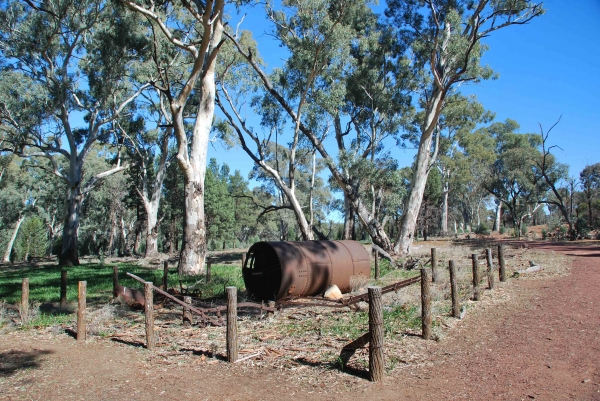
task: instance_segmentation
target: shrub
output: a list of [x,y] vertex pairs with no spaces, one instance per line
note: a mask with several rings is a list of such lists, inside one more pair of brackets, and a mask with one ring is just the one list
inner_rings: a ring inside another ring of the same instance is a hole
[[484,223],[482,221],[476,228],[474,232],[477,234],[482,235],[488,235],[490,234],[490,230],[488,226]]
[[504,226],[500,226],[499,231],[500,234],[505,234],[506,232],[506,228]]
[[541,233],[542,237],[544,240],[547,239],[548,233],[546,229],[542,229]]

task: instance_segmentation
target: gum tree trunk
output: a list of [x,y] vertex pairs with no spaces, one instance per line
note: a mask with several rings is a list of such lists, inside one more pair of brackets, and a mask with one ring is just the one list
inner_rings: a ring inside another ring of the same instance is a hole
[[19,216],[14,228],[10,239],[7,245],[3,260],[5,262],[10,262],[10,256],[12,252],[13,247],[21,225],[22,223],[25,219],[24,213],[20,213]]

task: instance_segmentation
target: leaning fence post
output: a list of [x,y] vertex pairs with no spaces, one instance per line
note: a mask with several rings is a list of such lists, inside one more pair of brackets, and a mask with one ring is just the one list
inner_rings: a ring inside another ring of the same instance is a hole
[[427,340],[431,337],[431,325],[432,321],[431,310],[431,303],[430,282],[429,271],[425,268],[421,270],[421,292],[422,314],[422,337]]
[[118,298],[119,294],[118,287],[119,286],[118,275],[119,270],[118,266],[113,266],[113,298]]
[[375,277],[374,277],[376,280],[380,278],[380,272],[378,260],[379,258],[378,252],[375,249],[374,254],[374,261],[375,273]]
[[246,253],[244,253],[246,252],[242,253],[242,267],[245,267],[246,261]]
[[226,288],[227,298],[227,328],[226,337],[227,359],[228,362],[233,362],[237,361],[238,357],[237,334],[237,288],[234,286],[230,286]]
[[431,256],[432,276],[432,282],[438,282],[437,269],[437,260],[438,262],[437,255],[437,248],[431,248]]
[[206,283],[210,283],[211,281],[211,273],[212,261],[209,259],[206,264]]
[[81,342],[86,340],[86,303],[87,285],[87,281],[78,281],[78,301],[77,324],[77,341]]
[[[188,327],[192,325],[193,324],[192,319],[192,314],[189,308],[185,307],[183,309],[183,318],[182,316],[183,321],[183,325],[184,327]],[[188,304],[192,304],[192,300],[191,296],[183,296],[183,301]]]
[[168,282],[169,268],[168,261],[164,261],[163,268],[163,287],[164,291],[167,291],[168,289]]
[[146,343],[146,348],[150,350],[154,349],[155,345],[154,326],[153,303],[153,284],[150,282],[146,282],[144,285],[144,301],[145,321]]
[[491,248],[487,248],[486,251],[487,268],[488,278],[489,289],[493,291],[495,284],[495,280],[493,263],[492,252]]
[[480,278],[478,260],[478,255],[476,254],[472,254],[472,261],[473,283],[473,297],[474,301],[479,301],[480,299]]
[[370,334],[369,353],[369,372],[371,381],[377,382],[382,380],[384,376],[384,352],[383,345],[384,333],[383,320],[382,297],[382,292],[381,287],[368,286],[369,302],[369,330]]
[[499,270],[499,276],[500,282],[505,282],[506,280],[505,264],[504,251],[504,246],[505,245],[502,244],[498,245],[498,250]]
[[452,310],[452,315],[455,319],[460,317],[460,307],[458,298],[457,279],[456,268],[454,260],[450,260],[449,263],[450,280],[451,288]]
[[29,278],[23,278],[22,281],[22,287],[21,310],[21,315],[22,323],[24,324],[28,321],[29,309]]

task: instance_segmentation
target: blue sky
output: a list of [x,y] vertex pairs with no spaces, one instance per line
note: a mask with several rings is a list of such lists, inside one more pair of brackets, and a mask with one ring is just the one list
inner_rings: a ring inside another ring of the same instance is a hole
[[[499,79],[462,87],[462,92],[475,94],[480,102],[488,109],[496,112],[496,121],[504,121],[507,117],[516,120],[521,126],[521,132],[539,133],[539,122],[546,130],[562,116],[561,121],[551,133],[548,143],[562,147],[554,152],[560,161],[570,165],[570,176],[577,176],[585,165],[600,162],[600,115],[598,97],[600,89],[600,0],[548,0],[544,2],[546,14],[523,26],[514,26],[495,32],[485,41],[490,47],[482,62],[490,65],[500,75]],[[285,54],[264,31],[266,26],[262,17],[262,9],[250,10],[242,25],[242,29],[251,29],[259,44],[260,53],[271,67],[281,64]],[[240,149],[225,150],[216,142],[209,150],[209,157],[216,157],[219,163],[227,163],[233,170],[239,169],[245,177],[252,167],[251,159]],[[403,167],[411,162],[414,151],[397,149],[393,153]],[[237,23],[240,17],[233,15],[231,23]],[[383,2],[378,8],[383,9]]]

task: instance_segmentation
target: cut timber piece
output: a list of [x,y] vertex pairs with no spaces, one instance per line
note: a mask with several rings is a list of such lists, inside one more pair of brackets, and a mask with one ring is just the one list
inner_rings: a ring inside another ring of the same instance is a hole
[[327,289],[324,294],[324,297],[330,299],[341,299],[343,296],[340,290],[337,286],[338,285],[333,285]]

